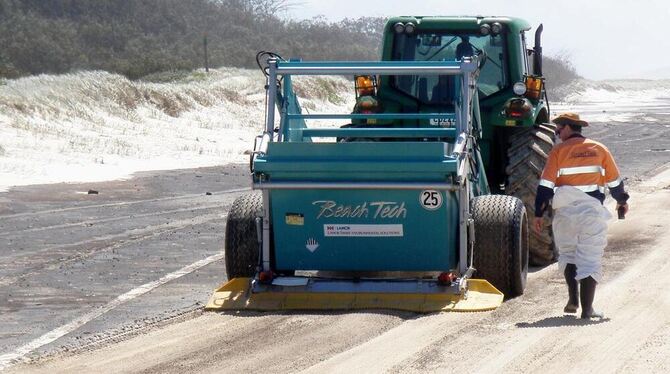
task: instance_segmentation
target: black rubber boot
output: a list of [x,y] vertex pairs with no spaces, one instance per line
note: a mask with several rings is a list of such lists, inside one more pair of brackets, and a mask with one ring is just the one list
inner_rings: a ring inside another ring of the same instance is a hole
[[564,313],[576,313],[579,306],[579,286],[578,282],[575,278],[577,269],[575,264],[567,264],[564,273],[565,280],[568,287],[569,299],[567,304],[564,309]]
[[598,312],[593,309],[593,304],[597,282],[593,278],[589,276],[589,277],[579,280],[581,290],[580,294],[580,298],[582,306],[581,318],[585,319],[592,318],[603,318],[604,316],[603,312]]

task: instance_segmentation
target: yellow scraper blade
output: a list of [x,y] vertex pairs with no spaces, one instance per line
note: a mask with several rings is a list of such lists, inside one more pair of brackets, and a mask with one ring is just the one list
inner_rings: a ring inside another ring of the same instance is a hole
[[414,294],[402,293],[369,293],[317,292],[264,292],[254,293],[250,292],[251,278],[235,278],[224,284],[214,292],[206,306],[206,310],[246,310],[269,311],[300,310],[345,310],[368,309],[387,309],[426,313],[444,311],[469,312],[493,310],[502,304],[504,295],[484,279],[468,279],[468,291],[465,296],[457,294],[445,293],[418,293]]

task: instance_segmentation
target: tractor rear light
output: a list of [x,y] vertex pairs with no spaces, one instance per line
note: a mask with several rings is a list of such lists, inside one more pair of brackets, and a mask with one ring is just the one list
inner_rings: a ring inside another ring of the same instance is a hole
[[504,106],[504,113],[508,118],[519,119],[528,117],[532,109],[532,105],[528,99],[522,97],[520,98],[514,98],[507,101]]
[[507,116],[511,118],[518,119],[523,118],[527,113],[528,112],[519,109],[515,109],[507,112]]
[[527,76],[525,83],[527,91],[525,96],[531,99],[537,100],[541,97],[543,82],[543,78]]
[[375,95],[377,86],[376,77],[374,76],[355,76],[355,88],[357,97]]
[[451,271],[449,272],[444,272],[440,273],[437,279],[438,279],[438,283],[442,284],[443,285],[449,285],[457,279],[457,277],[455,273]]
[[490,34],[491,32],[491,26],[488,24],[482,24],[479,30],[481,35],[485,36]]
[[273,281],[274,275],[272,271],[261,271],[259,274],[258,278],[261,283],[270,283]]
[[404,32],[405,32],[405,25],[401,22],[397,22],[399,23],[394,24],[393,29],[395,33],[400,34]]

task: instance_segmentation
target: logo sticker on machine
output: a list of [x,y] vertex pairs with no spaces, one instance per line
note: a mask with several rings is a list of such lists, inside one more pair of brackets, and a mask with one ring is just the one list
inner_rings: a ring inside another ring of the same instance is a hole
[[350,225],[344,224],[326,224],[324,227],[324,236],[329,237],[400,237],[404,236],[403,228],[403,224],[354,224]]
[[427,210],[436,210],[440,208],[442,204],[442,192],[435,190],[423,190],[420,194],[420,202],[423,208]]
[[387,201],[368,201],[351,205],[339,203],[333,200],[318,200],[311,203],[318,206],[319,210],[315,219],[328,218],[371,218],[376,220],[389,219],[404,219],[407,215],[407,210],[405,207],[405,202]]
[[300,213],[286,213],[285,217],[285,221],[287,225],[296,225],[303,226],[304,224],[304,215]]

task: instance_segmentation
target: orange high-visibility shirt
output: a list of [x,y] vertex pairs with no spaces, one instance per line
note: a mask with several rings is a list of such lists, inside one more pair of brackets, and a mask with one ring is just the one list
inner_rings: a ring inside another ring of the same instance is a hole
[[605,194],[605,187],[615,188],[622,182],[618,168],[609,150],[602,143],[581,137],[573,137],[555,146],[551,151],[541,177],[540,185],[551,188],[569,185],[588,193],[596,191]]

